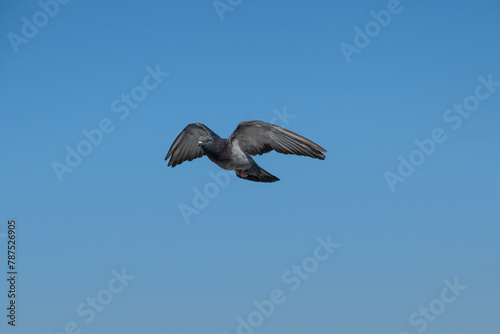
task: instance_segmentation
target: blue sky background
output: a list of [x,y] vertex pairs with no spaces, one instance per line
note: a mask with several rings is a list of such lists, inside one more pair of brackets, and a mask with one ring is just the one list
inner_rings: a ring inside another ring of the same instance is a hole
[[[246,318],[256,309],[252,301],[269,299],[272,290],[282,290],[286,298],[254,333],[418,333],[424,326],[409,322],[409,316],[439,299],[447,279],[468,287],[432,321],[427,321],[426,333],[498,332],[499,287],[500,147],[500,86],[455,130],[442,119],[447,109],[474,94],[480,75],[500,82],[500,4],[496,1],[400,1],[401,11],[348,63],[339,46],[342,42],[354,45],[355,27],[364,28],[373,18],[369,12],[388,8],[388,1],[245,1],[219,17],[211,1],[98,2],[74,1],[59,6],[59,11],[15,52],[7,34],[22,34],[23,16],[31,22],[41,7],[37,2],[2,1],[0,13],[0,79],[2,172],[0,176],[0,264],[5,278],[7,219],[18,219],[18,315],[16,329],[6,324],[7,280],[0,280],[1,333],[60,333],[73,320],[82,333],[237,333],[237,317]],[[270,153],[255,160],[282,181],[266,185],[240,180],[232,172],[229,183],[186,225],[178,205],[191,205],[195,192],[213,181],[209,173],[222,171],[205,157],[171,169],[163,159],[174,139],[187,124],[200,121],[225,138],[240,121],[254,119],[270,121],[283,109],[296,117],[284,125],[327,148],[326,161]],[[407,158],[417,147],[413,141],[429,138],[434,128],[442,128],[448,138],[393,192],[383,176],[388,171],[397,173],[400,155]],[[67,145],[74,149],[84,138],[82,130],[93,130],[107,117],[115,128],[60,183],[52,167],[54,161],[65,163]],[[293,291],[281,278],[286,271],[313,255],[318,239],[329,237],[341,246]],[[110,108],[113,101],[142,83],[148,67],[171,73],[123,120]],[[135,278],[87,323],[76,311],[79,304],[99,294],[122,268]]]

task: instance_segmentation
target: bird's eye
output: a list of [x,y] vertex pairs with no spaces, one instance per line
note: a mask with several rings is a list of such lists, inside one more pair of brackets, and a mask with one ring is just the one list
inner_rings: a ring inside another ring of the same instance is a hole
[[207,140],[204,142],[208,143],[209,141],[209,139],[205,139]]

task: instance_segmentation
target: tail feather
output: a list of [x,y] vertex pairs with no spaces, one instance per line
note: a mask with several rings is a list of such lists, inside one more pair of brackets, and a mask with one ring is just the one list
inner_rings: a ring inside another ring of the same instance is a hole
[[263,182],[267,183],[276,182],[280,180],[280,179],[273,175],[269,173],[256,164],[254,164],[250,169],[246,170],[247,177],[242,177],[236,173],[237,177],[247,180],[257,182]]

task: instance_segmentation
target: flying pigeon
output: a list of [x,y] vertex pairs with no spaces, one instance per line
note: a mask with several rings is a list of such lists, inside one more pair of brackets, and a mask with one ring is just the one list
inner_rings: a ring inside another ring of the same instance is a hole
[[235,170],[237,177],[250,181],[261,182],[275,182],[281,180],[261,168],[254,160],[252,156],[264,154],[273,150],[279,153],[300,155],[324,160],[326,150],[317,144],[302,136],[289,130],[267,122],[255,121],[244,121],[239,124],[229,138],[225,139],[221,138],[206,126],[200,123],[192,123],[186,126],[174,141],[164,160],[170,159],[168,166],[174,167],[181,164],[185,161],[191,161],[206,155],[209,159],[220,167],[227,170]]

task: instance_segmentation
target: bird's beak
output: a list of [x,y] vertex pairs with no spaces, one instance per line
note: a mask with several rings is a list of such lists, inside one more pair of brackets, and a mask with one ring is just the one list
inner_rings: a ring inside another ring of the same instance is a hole
[[199,147],[202,143],[202,141],[198,141],[197,146]]

